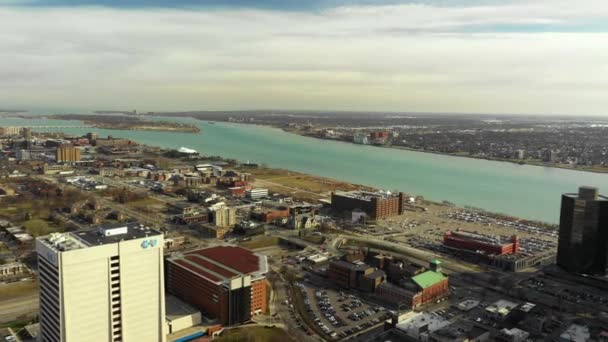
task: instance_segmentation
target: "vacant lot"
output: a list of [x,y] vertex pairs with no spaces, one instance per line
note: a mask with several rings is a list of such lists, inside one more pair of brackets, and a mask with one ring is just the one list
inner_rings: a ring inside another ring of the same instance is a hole
[[157,213],[165,211],[167,207],[165,203],[156,199],[152,197],[145,197],[147,198],[140,199],[133,201],[127,203],[126,206],[132,209],[146,213]]
[[250,342],[274,342],[293,341],[289,335],[284,330],[277,328],[270,328],[256,326],[252,327],[249,327],[226,330],[222,333],[220,337],[213,340],[220,342],[243,342],[241,341]]
[[344,190],[344,191],[358,189],[363,187],[331,179],[278,169],[259,168],[257,169],[247,169],[242,171],[252,173],[256,178],[255,186],[268,188],[272,192],[277,192],[293,196],[300,199],[309,200],[317,200],[323,197],[327,197],[331,191]]

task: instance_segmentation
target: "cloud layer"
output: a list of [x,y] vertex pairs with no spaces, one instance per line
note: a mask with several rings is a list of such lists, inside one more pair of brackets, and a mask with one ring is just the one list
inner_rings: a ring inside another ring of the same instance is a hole
[[0,11],[0,107],[93,109],[106,108],[136,108],[141,110],[238,109],[262,108],[515,113],[605,114],[608,107],[608,29],[601,24],[608,18],[608,5],[603,1],[578,2],[557,0],[512,1],[507,4],[444,6],[423,3],[332,7],[319,11],[292,11],[240,8],[201,10],[151,8],[75,7],[26,7],[6,5]]

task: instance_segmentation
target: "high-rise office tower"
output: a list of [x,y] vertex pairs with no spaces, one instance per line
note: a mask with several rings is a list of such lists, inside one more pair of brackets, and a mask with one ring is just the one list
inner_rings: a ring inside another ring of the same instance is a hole
[[557,264],[567,271],[584,274],[605,275],[608,270],[608,197],[600,196],[597,188],[587,187],[580,187],[578,194],[566,194],[562,195],[561,211],[558,243]]
[[29,127],[24,127],[22,130],[22,137],[27,140],[33,139],[32,138],[32,129]]
[[42,342],[101,341],[123,342],[140,341],[165,341],[164,326],[165,316],[163,270],[163,234],[142,225],[132,223],[120,225],[107,226],[85,231],[52,234],[36,239],[40,276],[40,334]]
[[222,207],[215,210],[214,215],[214,222],[216,226],[223,227],[233,227],[236,223],[236,208]]

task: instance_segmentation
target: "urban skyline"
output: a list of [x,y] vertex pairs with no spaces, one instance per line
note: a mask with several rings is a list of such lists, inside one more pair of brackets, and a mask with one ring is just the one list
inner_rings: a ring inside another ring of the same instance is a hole
[[[605,221],[608,214],[605,199],[598,188],[581,186],[578,194],[563,194],[560,225],[431,200],[410,192],[392,191],[204,154],[192,148],[166,149],[113,135],[43,132],[25,127],[0,127],[2,149],[0,167],[0,288],[7,298],[0,300],[0,335],[7,341],[65,341],[80,340],[126,342],[143,340],[180,342],[191,341],[353,341],[419,340],[460,342],[464,338],[480,341],[601,341],[608,329],[604,313],[608,310]],[[200,130],[156,120],[157,125],[143,127],[192,138],[202,134]],[[122,121],[122,130],[141,130],[146,121]],[[377,143],[388,137],[387,131],[374,131],[365,136]],[[222,122],[207,122],[204,133],[221,129]]]

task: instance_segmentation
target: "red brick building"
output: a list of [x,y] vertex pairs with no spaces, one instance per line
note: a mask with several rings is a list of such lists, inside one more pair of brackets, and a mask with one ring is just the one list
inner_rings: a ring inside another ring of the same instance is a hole
[[455,231],[449,231],[444,234],[444,245],[449,247],[477,252],[477,251],[481,251],[489,255],[517,254],[519,251],[519,240],[516,235],[512,236],[510,242],[502,241],[501,239],[488,236],[460,230]]
[[279,207],[277,208],[263,208],[258,211],[252,211],[251,217],[261,222],[269,224],[279,220],[285,219],[286,221],[290,215],[290,209],[287,207]]
[[386,192],[379,192],[351,191],[353,192],[332,193],[331,198],[331,206],[334,211],[341,212],[347,211],[350,212],[357,209],[364,211],[372,220],[382,219],[403,214],[404,210],[404,197],[403,193],[393,194]]
[[410,278],[410,281],[402,286],[398,286],[387,282],[380,284],[376,289],[376,294],[385,300],[389,302],[407,303],[412,309],[435,302],[440,299],[447,298],[449,294],[449,278],[442,273],[439,260],[433,260],[430,264],[430,270],[421,273]]
[[166,285],[167,291],[199,309],[204,313],[217,318],[224,325],[232,325],[248,322],[253,314],[267,311],[267,286],[266,275],[268,268],[266,257],[237,246],[218,246],[184,253],[177,253],[168,258],[166,264]]

